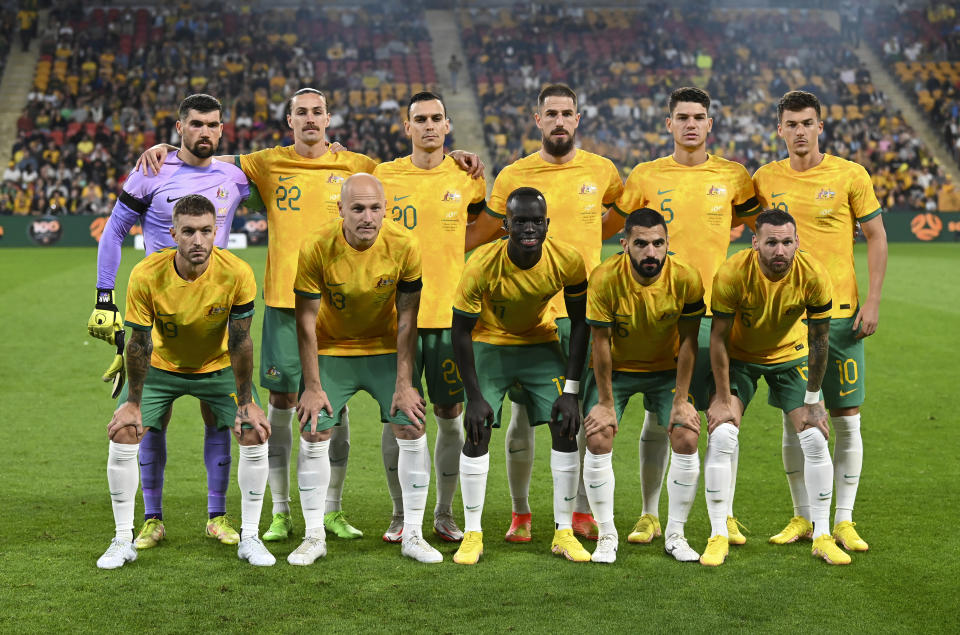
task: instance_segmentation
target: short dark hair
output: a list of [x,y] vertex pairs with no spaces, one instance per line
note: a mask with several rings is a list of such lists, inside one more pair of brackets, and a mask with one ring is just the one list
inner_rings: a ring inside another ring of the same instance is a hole
[[627,216],[624,227],[624,234],[628,236],[634,227],[638,227],[651,228],[657,226],[663,226],[665,233],[667,232],[667,227],[665,219],[658,211],[648,208],[642,208],[633,211]]
[[821,104],[817,96],[810,92],[798,90],[788,92],[782,96],[777,105],[777,110],[778,122],[782,121],[783,111],[797,112],[808,108],[814,108],[819,121],[822,116],[822,109]]
[[315,94],[323,99],[326,107],[327,101],[325,95],[319,90],[309,87],[305,87],[296,91],[287,101],[286,110],[288,114],[292,113],[293,101],[296,97],[306,94]]
[[553,96],[569,98],[573,100],[574,108],[577,109],[578,100],[576,94],[568,85],[561,83],[554,83],[546,85],[542,88],[538,96],[538,109],[543,106],[546,98]]
[[512,191],[509,195],[506,202],[506,210],[509,216],[515,215],[517,208],[522,206],[535,205],[541,208],[546,216],[547,205],[543,194],[537,189],[530,187],[521,187]]
[[204,196],[199,194],[190,194],[180,198],[175,204],[172,215],[175,223],[177,216],[202,216],[208,214],[216,216],[216,210],[212,202]]
[[440,102],[444,110],[444,116],[446,117],[445,105],[440,95],[429,91],[421,91],[411,96],[408,103],[407,113],[408,119],[410,116],[410,112],[413,104],[422,101],[431,101],[435,100]]
[[183,122],[190,110],[195,110],[201,114],[216,111],[220,113],[222,119],[222,106],[219,100],[207,94],[194,94],[185,98],[180,104],[178,110],[178,118]]
[[793,224],[796,229],[796,222],[793,216],[786,211],[781,209],[772,208],[764,210],[757,215],[755,224],[758,234],[761,225],[782,226],[789,224]]
[[702,104],[709,113],[711,101],[709,94],[705,90],[695,87],[681,87],[674,90],[670,95],[668,102],[668,111],[671,115],[679,102],[690,102]]

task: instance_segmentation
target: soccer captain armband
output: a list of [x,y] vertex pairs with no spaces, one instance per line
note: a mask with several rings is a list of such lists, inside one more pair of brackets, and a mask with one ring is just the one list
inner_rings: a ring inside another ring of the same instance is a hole
[[123,320],[114,301],[114,291],[110,289],[98,289],[95,307],[88,321],[88,333],[94,337],[115,344],[115,332],[123,330]]

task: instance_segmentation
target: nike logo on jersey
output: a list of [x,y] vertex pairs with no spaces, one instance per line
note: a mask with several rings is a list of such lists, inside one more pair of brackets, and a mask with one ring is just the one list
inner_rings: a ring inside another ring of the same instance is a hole
[[172,198],[168,196],[166,199],[167,203],[172,203],[180,199],[181,198],[183,198],[183,196]]
[[660,190],[658,188],[657,195],[661,195],[674,191],[674,189]]
[[403,196],[394,196],[394,201],[397,202],[409,197],[411,195],[407,195]]
[[858,389],[856,388],[846,391],[841,391],[839,392],[839,396],[845,396],[850,394],[856,391]]
[[282,176],[278,177],[279,182],[283,182],[290,179],[295,178],[294,175],[290,175],[292,176]]
[[775,193],[771,194],[771,198],[776,198],[782,196],[786,194],[786,192],[781,192],[779,193]]

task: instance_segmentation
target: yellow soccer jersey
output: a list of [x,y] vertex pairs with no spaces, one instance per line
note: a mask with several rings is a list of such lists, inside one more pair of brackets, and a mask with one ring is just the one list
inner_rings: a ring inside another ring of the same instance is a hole
[[699,318],[705,314],[704,290],[699,274],[695,268],[672,257],[667,258],[659,278],[652,284],[644,286],[633,277],[629,255],[622,253],[609,257],[590,275],[586,314],[588,324],[612,328],[611,352],[614,370],[633,372],[663,371],[676,368],[679,343],[678,320],[686,318]]
[[858,305],[858,297],[853,248],[856,223],[868,221],[881,213],[881,206],[874,192],[870,176],[861,165],[835,156],[825,154],[821,164],[800,173],[790,167],[788,159],[770,163],[758,169],[753,178],[759,198],[764,208],[776,208],[786,210],[795,218],[801,246],[824,264],[831,275],[834,291],[834,307],[831,318],[847,318],[855,315]]
[[815,320],[830,319],[832,288],[828,270],[808,253],[798,250],[790,272],[780,281],[771,281],[761,272],[757,253],[752,249],[745,249],[731,256],[719,269],[714,280],[713,312],[716,317],[736,317],[728,340],[730,358],[752,363],[776,364],[807,356],[807,328],[802,319]]
[[479,247],[468,261],[457,289],[453,311],[466,316],[480,318],[473,332],[473,340],[498,345],[522,345],[558,341],[556,317],[550,306],[551,301],[562,289],[566,297],[581,297],[587,293],[587,277],[584,261],[578,252],[570,245],[548,238],[544,243],[540,261],[532,268],[525,270],[518,268],[507,255],[507,240],[499,240]]
[[[503,169],[496,178],[488,205],[488,212],[499,218],[505,217],[507,197],[517,188],[526,186],[536,188],[544,195],[550,220],[549,236],[573,246],[583,258],[588,275],[601,261],[602,239],[602,218],[607,208],[611,206],[624,189],[618,170],[609,159],[579,149],[572,160],[560,165],[548,163],[541,158],[539,151],[518,160]],[[567,313],[562,299],[559,295],[552,305],[557,317],[565,317]]]
[[327,152],[315,159],[305,158],[296,153],[293,146],[278,147],[239,156],[241,169],[258,188],[267,211],[268,233],[268,250],[264,282],[264,297],[267,305],[280,308],[292,308],[294,304],[293,286],[297,271],[297,256],[302,240],[328,222],[339,217],[338,204],[342,185],[346,178],[358,172],[373,172],[376,163],[364,155],[347,151]]
[[450,328],[454,293],[464,267],[465,236],[469,213],[483,211],[486,188],[484,179],[473,179],[448,156],[436,167],[428,171],[416,167],[409,156],[378,165],[374,172],[384,186],[387,203],[387,218],[412,231],[427,248],[422,250],[423,272],[423,288],[418,318],[418,328]]
[[187,374],[208,373],[230,366],[228,347],[228,319],[240,319],[253,315],[256,286],[254,274],[249,265],[231,252],[215,247],[211,254],[208,267],[199,278],[191,282],[180,277],[174,267],[175,248],[161,250],[148,256],[134,267],[127,288],[125,325],[138,330],[152,330],[153,351],[151,365],[162,370]]
[[295,291],[297,295],[321,300],[316,329],[318,354],[334,356],[356,356],[392,353],[397,351],[396,291],[415,291],[420,289],[421,269],[420,249],[415,236],[391,222],[385,221],[374,245],[363,251],[356,251],[344,238],[341,220],[330,224],[305,239],[300,249]]
[[714,274],[726,258],[730,240],[730,228],[742,219],[759,211],[757,200],[749,174],[742,165],[710,154],[706,162],[692,167],[680,165],[671,155],[637,165],[630,173],[616,207],[623,215],[644,207],[660,211],[667,223],[670,252],[697,269],[705,287],[705,301],[709,307]]

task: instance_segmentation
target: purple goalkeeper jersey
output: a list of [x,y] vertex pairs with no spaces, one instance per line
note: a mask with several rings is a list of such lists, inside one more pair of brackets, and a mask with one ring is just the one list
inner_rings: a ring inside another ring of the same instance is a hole
[[174,151],[167,156],[158,174],[144,177],[138,169],[133,171],[124,184],[117,202],[106,224],[99,243],[97,289],[114,289],[117,270],[121,259],[121,244],[134,224],[139,220],[142,228],[146,255],[175,245],[169,231],[172,226],[172,211],[177,200],[189,194],[201,194],[212,202],[216,210],[216,246],[226,248],[235,212],[240,203],[249,196],[249,183],[244,173],[233,164],[215,160],[208,167],[194,167],[183,162]]

